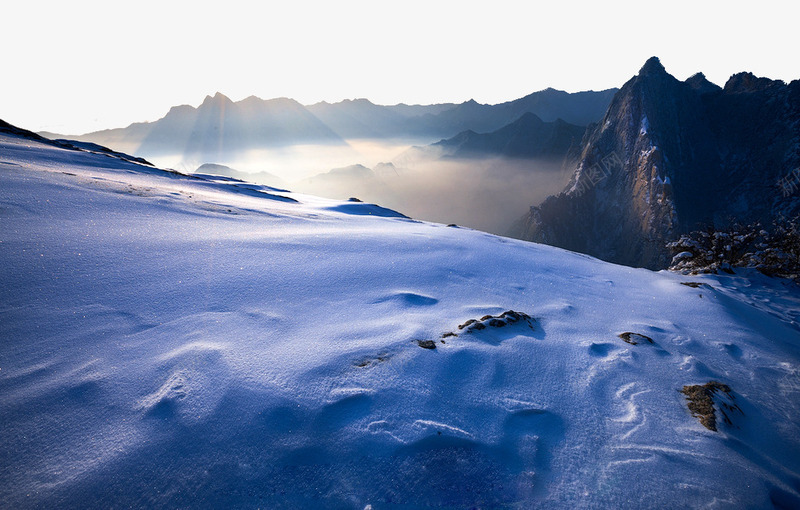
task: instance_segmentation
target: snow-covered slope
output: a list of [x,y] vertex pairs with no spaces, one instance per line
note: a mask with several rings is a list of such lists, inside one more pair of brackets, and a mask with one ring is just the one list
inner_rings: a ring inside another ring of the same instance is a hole
[[[797,289],[762,277],[687,277],[613,265],[586,256],[464,229],[415,221],[370,204],[325,200],[221,178],[192,178],[105,156],[65,149],[10,135],[0,137],[0,506],[5,508],[138,507],[366,508],[636,507],[800,507],[800,300]],[[708,430],[691,414],[681,388],[714,381],[731,387],[714,395],[718,431]]]

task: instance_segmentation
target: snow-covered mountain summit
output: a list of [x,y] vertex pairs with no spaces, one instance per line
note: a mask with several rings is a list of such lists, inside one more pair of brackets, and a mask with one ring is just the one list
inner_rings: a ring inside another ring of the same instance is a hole
[[619,266],[555,248],[412,219],[372,204],[321,199],[222,177],[191,177],[92,151],[80,150],[5,131],[0,137],[0,506],[10,508],[137,507],[361,508],[566,508],[797,507],[800,503],[800,304],[797,287],[756,275],[686,277]]

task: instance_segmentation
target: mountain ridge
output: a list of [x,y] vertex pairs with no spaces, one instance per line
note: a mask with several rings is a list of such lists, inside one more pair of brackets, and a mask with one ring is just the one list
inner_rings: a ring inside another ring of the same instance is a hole
[[52,137],[66,137],[111,146],[120,151],[157,158],[164,154],[181,155],[188,161],[199,162],[215,161],[225,164],[232,154],[248,150],[308,144],[344,145],[347,138],[381,139],[406,138],[435,140],[453,136],[468,128],[482,133],[496,130],[516,120],[525,113],[532,112],[550,121],[558,117],[579,124],[599,116],[616,89],[571,93],[546,89],[518,99],[495,105],[483,105],[471,100],[460,104],[416,105],[397,104],[389,106],[377,105],[364,98],[343,100],[337,103],[321,102],[305,106],[290,98],[261,99],[253,95],[236,103],[220,92],[206,96],[199,106],[181,105],[171,107],[165,116],[155,121],[134,123],[126,127],[98,131],[75,136],[45,133]]
[[723,88],[716,87],[699,74],[683,82],[669,75],[656,57],[649,59],[638,73],[616,93],[603,120],[587,135],[572,181],[562,193],[549,198],[512,227],[511,234],[525,239],[548,243],[622,264],[652,268],[665,268],[671,258],[664,245],[682,233],[707,226],[723,228],[733,219],[744,222],[765,221],[782,214],[791,215],[798,211],[798,197],[781,197],[777,184],[781,177],[800,165],[800,129],[800,80],[788,84],[743,73],[732,76]]
[[580,142],[587,128],[568,123],[559,118],[551,122],[546,122],[534,113],[528,112],[511,123],[497,130],[486,133],[478,133],[472,130],[463,131],[454,137],[436,142],[431,146],[449,149],[447,156],[458,158],[481,156],[503,156],[513,158],[541,158],[563,160],[571,148]]

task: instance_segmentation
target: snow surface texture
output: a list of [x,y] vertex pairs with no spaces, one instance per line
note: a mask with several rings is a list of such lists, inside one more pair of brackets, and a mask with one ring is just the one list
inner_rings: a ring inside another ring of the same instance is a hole
[[[227,179],[191,178],[129,162],[5,136],[0,139],[0,500],[2,508],[138,507],[387,508],[562,508],[800,507],[800,298],[796,287],[756,275],[687,277],[613,265],[563,250],[410,219],[370,204],[325,200]],[[712,382],[728,385],[741,413],[729,413],[732,425],[717,419],[718,432],[707,430],[689,410],[681,388]],[[520,319],[491,324],[512,309]],[[457,327],[473,319],[488,327]],[[629,343],[620,337],[653,340]]]

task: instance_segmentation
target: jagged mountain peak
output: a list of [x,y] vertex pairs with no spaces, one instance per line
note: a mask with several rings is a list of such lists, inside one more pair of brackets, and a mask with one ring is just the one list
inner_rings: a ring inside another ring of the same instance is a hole
[[799,203],[778,184],[798,166],[799,157],[793,147],[800,146],[800,136],[796,128],[799,96],[782,81],[756,77],[751,73],[734,74],[722,90],[699,73],[682,82],[672,77],[654,57],[616,94],[602,122],[586,135],[575,168],[569,187],[530,211],[521,237],[582,252],[622,264],[658,268],[667,267],[670,257],[665,244],[683,233],[707,226],[725,228],[732,220],[769,222],[772,218],[797,214]]
[[786,85],[782,80],[772,80],[768,78],[757,77],[752,72],[743,72],[732,75],[726,83],[724,89],[727,92],[739,93],[740,92],[753,92],[767,90],[773,88],[777,88]]
[[643,66],[640,70],[638,74],[639,76],[658,75],[664,75],[668,74],[665,68],[661,63],[659,57],[653,56],[647,60]]
[[703,72],[698,72],[687,79],[684,83],[702,95],[708,93],[723,90],[719,86],[708,80]]
[[[706,129],[699,94],[688,85],[676,79],[666,71],[657,58],[653,57],[643,66],[641,71],[624,85],[614,98],[603,123],[589,132],[576,164],[577,170],[570,185],[561,198],[546,201],[536,213],[534,239],[626,264],[660,268],[665,263],[661,236],[670,237],[677,226],[713,217],[712,207],[699,190],[708,188],[712,183],[709,176],[701,175],[701,169],[718,166],[710,133]],[[569,226],[573,223],[603,225],[596,231],[591,228],[580,230]]]
[[[207,95],[203,102],[195,109],[198,111],[217,108],[227,108],[237,107],[246,109],[281,108],[285,108],[295,109],[304,108],[296,100],[285,97],[279,97],[265,100],[254,95],[249,96],[246,98],[235,102],[220,92],[216,92],[213,96]],[[193,109],[191,107],[186,108]]]
[[226,96],[220,92],[216,92],[213,96],[207,95],[203,102],[201,106],[214,104],[229,103],[233,102]]
[[348,104],[363,105],[368,106],[375,105],[371,101],[365,98],[355,98],[353,99],[344,99],[341,103]]
[[643,66],[638,73],[626,82],[612,100],[608,113],[618,108],[620,104],[630,103],[632,98],[637,98],[632,102],[643,103],[647,109],[658,108],[663,98],[673,96],[684,84],[667,72],[657,57],[651,57]]

